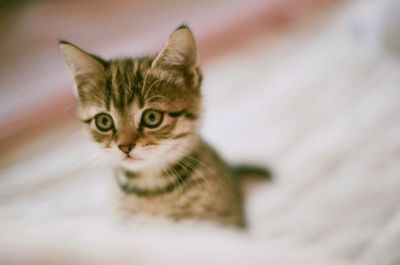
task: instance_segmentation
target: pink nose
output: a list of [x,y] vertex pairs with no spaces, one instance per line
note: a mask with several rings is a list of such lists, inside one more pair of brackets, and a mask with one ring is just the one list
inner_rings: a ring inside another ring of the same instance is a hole
[[129,154],[132,149],[133,149],[135,145],[131,144],[126,144],[122,145],[123,144],[119,145],[118,144],[118,148],[123,152],[126,154]]

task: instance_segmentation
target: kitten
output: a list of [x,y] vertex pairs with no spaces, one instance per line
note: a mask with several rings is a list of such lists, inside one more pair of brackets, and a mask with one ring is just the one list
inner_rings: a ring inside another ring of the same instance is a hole
[[75,79],[79,104],[77,112],[78,116],[87,126],[93,139],[106,149],[118,162],[116,173],[116,180],[123,195],[125,208],[134,213],[147,215],[164,216],[178,220],[189,218],[211,220],[225,225],[244,226],[245,222],[241,192],[238,179],[233,172],[211,147],[202,140],[198,133],[199,122],[202,113],[201,88],[202,75],[198,63],[198,56],[195,40],[191,31],[185,24],[173,31],[162,51],[156,57],[144,57],[132,59],[122,59],[104,60],[86,52],[74,45],[64,41],[60,41],[60,49]]

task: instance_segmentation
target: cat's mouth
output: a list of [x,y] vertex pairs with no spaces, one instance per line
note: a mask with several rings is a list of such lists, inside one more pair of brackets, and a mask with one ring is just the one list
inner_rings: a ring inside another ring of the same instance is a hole
[[140,157],[135,155],[128,155],[124,158],[122,159],[125,161],[140,161],[144,159]]

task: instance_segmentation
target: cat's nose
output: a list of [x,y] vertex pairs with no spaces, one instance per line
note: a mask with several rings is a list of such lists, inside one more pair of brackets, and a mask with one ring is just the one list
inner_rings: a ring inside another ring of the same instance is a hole
[[130,152],[135,146],[134,144],[121,144],[117,146],[119,147],[118,148],[123,152],[126,154],[129,154]]

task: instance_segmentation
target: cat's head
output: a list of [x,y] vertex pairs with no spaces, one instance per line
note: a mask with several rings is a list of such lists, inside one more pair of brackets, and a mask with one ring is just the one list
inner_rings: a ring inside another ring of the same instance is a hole
[[60,41],[60,49],[68,66],[72,72],[75,80],[78,100],[78,116],[88,127],[93,140],[109,151],[111,155],[127,169],[139,171],[151,167],[163,167],[177,160],[192,148],[197,139],[197,130],[201,107],[201,98],[200,91],[201,75],[198,65],[198,60],[196,44],[192,33],[188,27],[182,25],[172,33],[163,49],[157,56],[128,59],[105,60],[86,52],[74,45],[64,41]]

